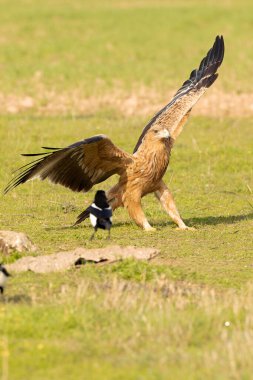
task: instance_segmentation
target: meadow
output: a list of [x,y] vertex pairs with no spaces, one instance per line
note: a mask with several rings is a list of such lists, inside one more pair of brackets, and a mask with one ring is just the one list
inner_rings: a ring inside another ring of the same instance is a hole
[[[111,244],[157,247],[161,254],[149,263],[128,260],[108,266],[89,265],[63,273],[39,275],[32,273],[15,274],[9,282],[5,296],[0,301],[0,373],[3,380],[48,379],[134,380],[173,379],[251,379],[253,370],[252,357],[253,320],[252,305],[253,244],[252,239],[253,215],[253,122],[250,105],[247,112],[237,104],[238,98],[252,100],[253,54],[253,4],[249,1],[221,1],[217,4],[211,1],[133,0],[88,1],[45,1],[41,4],[31,0],[11,1],[0,0],[0,189],[4,189],[14,170],[29,161],[20,153],[37,153],[42,145],[62,147],[99,133],[107,134],[117,146],[131,152],[143,128],[157,110],[166,103],[210,48],[217,34],[224,34],[226,49],[225,57],[218,80],[200,101],[173,150],[165,181],[171,189],[182,217],[196,231],[178,231],[152,195],[143,199],[145,212],[151,224],[157,228],[156,233],[145,233],[132,223],[124,209],[115,211]],[[72,227],[76,217],[91,201],[98,186],[86,194],[78,194],[47,182],[32,181],[0,198],[0,229],[26,232],[38,248],[36,256],[79,247],[103,247],[109,245],[101,231],[93,242],[87,241],[92,231],[88,223]],[[12,262],[21,256],[15,251],[11,256],[0,256],[4,263]],[[221,103],[224,97],[234,99],[232,108],[228,109]],[[115,182],[116,178],[111,178],[101,185],[106,190]],[[209,98],[214,99],[211,106],[207,103]],[[205,105],[205,112],[201,112],[201,104]]]

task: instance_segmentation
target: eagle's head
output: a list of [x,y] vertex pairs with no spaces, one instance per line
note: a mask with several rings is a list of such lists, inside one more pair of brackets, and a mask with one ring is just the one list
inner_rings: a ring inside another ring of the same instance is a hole
[[152,143],[152,145],[158,143],[164,142],[166,143],[171,138],[170,133],[167,129],[157,126],[155,127],[149,129],[151,130],[148,131],[144,137],[143,142],[144,140],[146,144],[148,143]]
[[156,139],[168,139],[170,138],[170,134],[168,130],[164,128],[152,128],[150,131],[151,134],[153,134],[153,137]]
[[154,127],[149,129],[147,132],[144,136],[141,144],[136,153],[145,153],[146,155],[147,150],[157,151],[157,150],[161,148],[162,148],[163,150],[165,145],[167,150],[169,148],[168,147],[173,140],[172,139],[169,131],[166,129],[160,126],[156,126]]

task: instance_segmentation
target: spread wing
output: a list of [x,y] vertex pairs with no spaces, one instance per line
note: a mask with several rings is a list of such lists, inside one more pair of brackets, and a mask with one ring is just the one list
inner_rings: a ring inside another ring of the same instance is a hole
[[92,188],[92,186],[105,180],[109,177],[115,174],[121,174],[132,160],[132,156],[117,147],[104,135],[98,135],[73,144],[63,149],[57,148],[43,148],[52,151],[36,154],[24,154],[24,156],[39,156],[41,157],[18,169],[18,174],[10,182],[7,186],[4,191],[6,193],[17,186],[30,180],[36,178],[43,180],[47,178],[55,184],[59,184],[78,192],[83,191],[85,192]]
[[185,81],[169,103],[154,116],[144,129],[135,147],[134,152],[138,150],[143,138],[149,129],[161,124],[163,127],[168,129],[172,137],[176,139],[182,129],[183,125],[188,118],[191,110],[194,105],[208,88],[214,83],[218,76],[216,72],[223,60],[224,54],[224,41],[222,36],[217,36],[213,46],[201,62],[199,68],[192,71],[189,79]]

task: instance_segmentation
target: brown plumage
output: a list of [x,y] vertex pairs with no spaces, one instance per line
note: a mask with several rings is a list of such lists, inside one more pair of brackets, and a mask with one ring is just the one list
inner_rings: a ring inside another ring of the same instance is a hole
[[[127,153],[115,146],[107,136],[100,135],[89,138],[62,149],[54,148],[46,148],[49,152],[37,154],[28,154],[24,156],[39,156],[38,159],[22,167],[20,173],[6,186],[5,193],[19,185],[37,177],[43,180],[47,178],[54,183],[58,183],[73,190],[86,192],[96,184],[100,183],[115,174],[119,175],[119,182],[107,192],[107,197],[113,209],[123,206],[127,209],[131,218],[141,227],[146,230],[153,230],[148,222],[141,207],[141,198],[147,194],[154,193],[173,220],[181,229],[187,229],[176,208],[172,195],[162,179],[168,166],[171,150],[174,142],[182,130],[184,124],[188,118],[191,110],[194,105],[207,89],[216,79],[218,75],[216,71],[222,62],[224,54],[224,46],[223,37],[217,36],[213,46],[201,62],[199,68],[191,73],[190,77],[181,87],[170,102],[154,116],[144,129],[134,149],[134,154]],[[84,219],[79,218],[78,223]]]

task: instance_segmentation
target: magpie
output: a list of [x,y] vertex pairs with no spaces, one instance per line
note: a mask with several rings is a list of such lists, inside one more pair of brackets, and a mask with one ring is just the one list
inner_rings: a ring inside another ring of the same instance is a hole
[[98,229],[103,229],[108,231],[108,239],[110,239],[110,231],[112,224],[112,210],[110,206],[106,197],[105,191],[101,190],[98,190],[95,195],[95,198],[92,204],[79,215],[74,225],[78,224],[85,220],[89,215],[90,221],[94,229],[94,231],[90,238],[91,241],[94,237]]
[[4,292],[5,283],[6,283],[8,277],[11,276],[6,269],[1,263],[0,265],[0,293],[3,294]]

